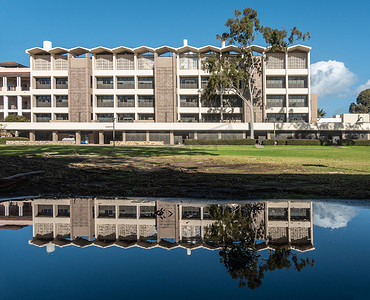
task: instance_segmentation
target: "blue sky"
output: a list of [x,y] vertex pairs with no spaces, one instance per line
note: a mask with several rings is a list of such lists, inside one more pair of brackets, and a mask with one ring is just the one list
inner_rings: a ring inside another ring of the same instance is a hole
[[51,40],[54,45],[68,48],[77,46],[92,47],[100,46],[114,47],[122,45],[130,47],[145,45],[155,47],[166,45],[180,47],[184,38],[188,39],[190,45],[201,46],[208,44],[219,45],[216,35],[225,32],[224,22],[232,16],[235,8],[241,10],[247,7],[256,9],[263,25],[289,29],[295,26],[305,32],[310,32],[311,40],[304,43],[312,47],[311,64],[318,63],[313,67],[314,87],[319,94],[319,107],[323,108],[329,115],[347,112],[350,102],[354,101],[360,89],[370,88],[370,20],[369,16],[370,4],[368,0],[337,1],[331,0],[291,1],[285,0],[243,1],[195,0],[179,1],[124,1],[61,1],[57,2],[48,0],[30,1],[2,1],[0,13],[1,42],[0,61],[15,61],[29,65],[29,59],[24,50],[41,45],[43,40]]

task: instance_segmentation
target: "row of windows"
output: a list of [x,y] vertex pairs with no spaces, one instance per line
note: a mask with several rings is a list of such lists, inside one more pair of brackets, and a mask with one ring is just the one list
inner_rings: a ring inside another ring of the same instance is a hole
[[[289,53],[288,54],[288,63],[287,65],[288,69],[307,69],[308,67],[307,60],[308,56],[307,53],[297,52],[291,52]],[[269,69],[285,69],[285,64],[286,54],[277,52],[275,53],[268,53],[266,56],[266,68]]]
[[[51,77],[36,77],[35,80],[35,88],[38,89],[51,89]],[[57,77],[55,78],[54,79],[54,88],[59,89],[68,89],[68,78],[66,77]]]
[[[308,122],[308,114],[302,113],[289,113],[288,116],[288,121],[291,122]],[[280,113],[268,113],[267,116],[267,122],[286,122],[287,118],[286,114]]]
[[[285,77],[277,76],[270,76],[266,77],[266,87],[269,88],[286,88],[286,81]],[[307,88],[307,76],[289,76],[288,79],[288,87],[291,88]]]
[[[52,105],[52,100],[50,95],[38,95],[40,96],[35,96],[35,106],[38,107],[51,107]],[[56,95],[55,98],[55,107],[68,107],[68,96],[66,95]]]
[[[286,105],[286,96],[284,95],[268,95],[267,94],[266,99],[267,108],[272,107],[285,107]],[[288,106],[291,107],[308,107],[308,99],[307,95],[289,95],[288,98]]]

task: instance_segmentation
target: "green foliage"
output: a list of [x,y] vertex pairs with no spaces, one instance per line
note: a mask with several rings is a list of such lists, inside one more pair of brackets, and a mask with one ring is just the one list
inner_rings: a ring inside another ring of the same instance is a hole
[[326,113],[323,109],[319,108],[317,110],[317,114],[318,118],[324,118],[326,114]]
[[27,117],[17,115],[15,114],[11,114],[7,116],[4,121],[7,122],[29,122],[31,121],[26,118]]
[[351,104],[349,110],[350,113],[370,113],[370,89],[366,89],[359,94],[356,100],[356,103],[358,104],[352,103]]
[[330,139],[324,139],[320,140],[321,145],[324,146],[331,146],[333,145],[333,141]]
[[184,140],[184,144],[187,145],[255,145],[257,141],[254,139],[197,139],[199,140],[191,139],[186,139],[188,140]]
[[30,140],[28,138],[18,137],[0,137],[0,144],[6,144],[6,141],[26,141]]
[[338,141],[338,145],[343,146],[370,146],[370,140],[352,139],[343,139]]
[[229,31],[217,36],[217,38],[230,44],[235,44],[239,49],[239,55],[220,55],[216,53],[207,56],[203,63],[203,67],[210,75],[207,85],[202,91],[201,102],[211,103],[215,96],[229,92],[240,97],[249,108],[251,119],[250,124],[251,138],[254,138],[254,124],[253,109],[254,105],[261,105],[262,100],[260,93],[256,86],[256,79],[262,72],[262,61],[260,56],[255,56],[252,47],[255,38],[262,35],[266,45],[270,47],[271,51],[285,51],[287,46],[300,39],[305,40],[310,38],[308,33],[304,34],[295,27],[288,31],[284,29],[276,29],[262,26],[256,11],[250,8],[245,8],[242,12],[238,10],[234,10],[235,18],[229,18],[225,24]]
[[275,139],[277,140],[270,139],[266,139],[268,140],[263,140],[263,145],[274,145],[274,142],[276,142],[276,145],[303,145],[316,146],[320,146],[320,141],[316,139]]

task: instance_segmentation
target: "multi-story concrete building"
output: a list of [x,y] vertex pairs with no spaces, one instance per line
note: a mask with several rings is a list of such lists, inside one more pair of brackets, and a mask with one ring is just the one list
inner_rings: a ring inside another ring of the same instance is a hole
[[[51,140],[56,142],[72,136],[77,142],[106,143],[113,139],[113,126],[116,140],[125,142],[134,141],[162,141],[167,144],[177,143],[187,138],[246,138],[249,134],[249,110],[243,101],[235,95],[226,93],[215,99],[213,103],[204,103],[200,101],[201,90],[207,83],[209,74],[202,69],[202,60],[210,53],[215,52],[221,55],[239,55],[239,48],[232,45],[219,47],[209,46],[198,48],[189,46],[185,39],[183,46],[179,48],[164,46],[156,49],[144,46],[136,48],[118,47],[113,49],[102,47],[90,49],[79,47],[69,49],[58,47],[53,47],[51,42],[46,41],[42,48],[36,47],[25,51],[30,57],[30,68],[9,67],[14,65],[4,65],[0,70],[3,85],[0,97],[0,120],[13,112],[31,119],[31,123],[24,124],[18,123],[6,124],[6,130],[24,132],[33,140]],[[269,137],[277,130],[279,137],[312,136],[317,137],[317,95],[311,94],[310,83],[310,47],[298,45],[287,48],[287,52],[270,52],[268,48],[252,46],[253,51],[262,57],[262,75],[256,77],[257,90],[254,111],[256,136]],[[326,132],[333,131],[342,137],[344,128],[340,128],[335,124],[326,128]]]
[[[80,247],[93,246],[103,247],[115,246],[123,248],[138,247],[149,249],[156,247],[170,249],[179,247],[187,249],[189,255],[192,249],[203,248],[213,250],[218,248],[207,235],[210,228],[217,221],[212,217],[211,206],[223,209],[238,207],[236,204],[215,203],[211,205],[202,203],[184,201],[179,203],[143,199],[139,200],[101,199],[35,199],[33,203],[33,238],[30,243],[37,246],[53,249],[57,246],[61,247],[72,245]],[[260,208],[253,218],[258,228],[257,240],[266,240],[258,245],[259,250],[277,247],[283,247],[300,251],[314,250],[313,239],[312,202],[279,201],[281,202],[265,201],[258,203]],[[249,203],[244,205],[257,205]]]

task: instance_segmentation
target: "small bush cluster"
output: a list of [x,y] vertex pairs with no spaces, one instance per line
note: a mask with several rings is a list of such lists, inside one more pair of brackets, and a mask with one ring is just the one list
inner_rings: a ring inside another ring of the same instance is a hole
[[185,145],[255,145],[257,141],[255,140],[257,139],[197,139],[199,140],[193,139],[187,139],[183,141]]
[[338,141],[338,145],[343,146],[370,146],[370,140],[351,139],[350,139],[343,139]]
[[319,146],[321,145],[319,140],[315,139],[275,139],[277,140],[269,139],[265,139],[267,140],[263,140],[263,145],[274,145],[275,141],[276,143],[276,145],[304,145],[315,146]]
[[6,144],[6,141],[26,141],[30,140],[28,138],[20,137],[0,137],[0,144]]

